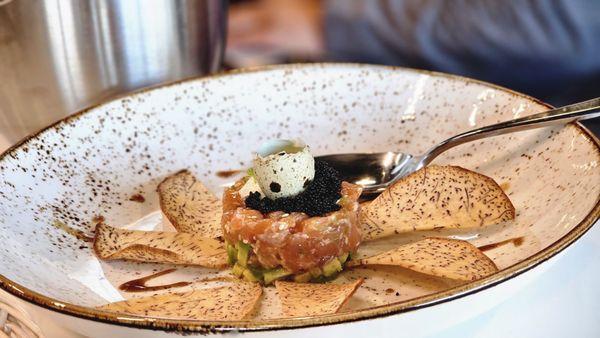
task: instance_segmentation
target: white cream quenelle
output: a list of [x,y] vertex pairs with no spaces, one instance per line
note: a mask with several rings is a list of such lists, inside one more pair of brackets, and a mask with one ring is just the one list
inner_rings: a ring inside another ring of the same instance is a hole
[[262,193],[272,199],[295,196],[304,190],[313,179],[315,174],[314,157],[310,154],[309,147],[302,142],[289,140],[273,140],[265,143],[260,147],[253,161],[253,168],[256,181],[261,189]]

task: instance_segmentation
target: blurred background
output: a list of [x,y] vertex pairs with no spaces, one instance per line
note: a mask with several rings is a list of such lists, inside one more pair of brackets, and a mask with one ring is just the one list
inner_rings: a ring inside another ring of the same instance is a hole
[[259,64],[307,61],[337,61],[382,64],[434,70],[481,79],[523,92],[557,105],[598,96],[600,85],[600,2],[585,0],[468,1],[404,0],[248,0],[233,1],[229,11],[228,38],[226,61],[229,66],[236,67]]
[[[545,0],[502,1],[488,0],[473,1],[405,0],[247,0],[243,1],[230,1],[226,66],[232,68],[275,63],[325,61],[358,62],[419,68],[461,75],[495,83],[530,95],[557,106],[600,96],[600,0]],[[600,133],[599,122],[590,122],[594,129]]]
[[[600,0],[523,0],[519,1],[413,0],[220,0],[0,0],[0,148],[5,148],[27,134],[40,129],[72,112],[140,88],[207,74],[225,69],[291,62],[357,62],[411,67],[457,74],[487,81],[529,94],[556,106],[600,96]],[[585,123],[600,134],[600,123],[594,121]]]

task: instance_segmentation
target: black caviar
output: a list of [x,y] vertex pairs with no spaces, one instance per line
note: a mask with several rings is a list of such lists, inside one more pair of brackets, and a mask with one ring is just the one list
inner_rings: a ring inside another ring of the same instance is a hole
[[295,212],[303,212],[310,216],[320,216],[330,212],[341,209],[337,202],[341,197],[341,181],[339,173],[323,161],[315,160],[315,174],[314,178],[308,185],[304,191],[297,195],[292,197],[284,197],[273,200],[267,197],[262,198],[259,192],[251,192],[245,200],[246,206],[264,214],[276,211],[283,211],[288,213]]

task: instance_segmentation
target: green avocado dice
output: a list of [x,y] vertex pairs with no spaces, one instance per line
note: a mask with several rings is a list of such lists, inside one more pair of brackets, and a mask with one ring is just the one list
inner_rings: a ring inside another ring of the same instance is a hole
[[244,267],[247,267],[248,260],[251,249],[250,245],[242,242],[243,241],[239,241],[237,247],[237,263]]
[[237,259],[237,250],[233,245],[227,244],[226,251],[227,249],[228,261],[229,265],[233,265],[232,266],[236,263]]
[[277,269],[268,270],[263,273],[264,282],[265,286],[270,284],[276,280],[290,275],[292,273],[287,270],[283,268],[275,268]]
[[309,274],[310,273],[312,277],[317,277],[322,275],[322,270],[319,268],[318,267],[314,267],[309,270]]
[[312,276],[310,272],[306,272],[304,273],[295,275],[294,277],[294,281],[300,283],[305,283],[309,282],[312,278]]
[[259,282],[261,281],[260,276],[257,276],[254,272],[247,268],[243,271],[242,275],[245,280],[249,282]]
[[232,269],[232,274],[233,274],[238,277],[242,277],[243,271],[244,273],[245,268],[239,265],[240,264],[235,264]]
[[344,253],[346,254],[341,254],[343,255],[338,256],[338,259],[342,265],[347,261],[349,257],[349,253]]
[[335,259],[332,259],[324,265],[322,269],[323,271],[323,275],[326,277],[332,276],[338,272],[342,271],[342,266],[340,262],[337,258],[333,258]]

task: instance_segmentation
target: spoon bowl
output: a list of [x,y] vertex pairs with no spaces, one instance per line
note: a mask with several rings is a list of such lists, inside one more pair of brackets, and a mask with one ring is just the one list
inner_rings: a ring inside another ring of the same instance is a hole
[[405,171],[415,165],[413,155],[394,152],[383,152],[381,153],[352,153],[317,156],[316,159],[324,161],[339,172],[342,180],[356,184],[361,185],[364,189],[361,200],[370,200],[374,198],[386,188],[391,180],[398,175],[399,172]]

